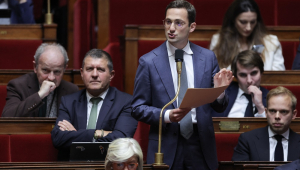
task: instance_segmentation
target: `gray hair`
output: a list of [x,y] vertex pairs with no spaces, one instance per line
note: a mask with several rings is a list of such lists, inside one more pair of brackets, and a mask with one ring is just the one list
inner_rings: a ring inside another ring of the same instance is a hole
[[37,67],[39,59],[42,53],[44,53],[47,48],[51,46],[52,47],[57,47],[60,51],[64,58],[64,66],[65,68],[69,60],[68,57],[66,50],[65,51],[64,47],[57,43],[42,43],[37,49],[35,54],[34,57],[34,59]]
[[137,170],[142,170],[143,168],[143,154],[140,146],[136,140],[132,138],[119,138],[115,140],[109,145],[109,146],[107,154],[105,161],[105,168],[106,170],[110,170],[113,162],[125,162],[130,158],[135,155],[138,159],[138,166]]
[[82,68],[84,68],[85,63],[85,59],[88,57],[91,57],[97,59],[101,58],[105,58],[108,62],[107,66],[108,66],[110,73],[113,69],[113,64],[112,59],[110,55],[110,54],[103,50],[99,49],[91,49],[91,50],[87,52],[83,60],[82,64]]

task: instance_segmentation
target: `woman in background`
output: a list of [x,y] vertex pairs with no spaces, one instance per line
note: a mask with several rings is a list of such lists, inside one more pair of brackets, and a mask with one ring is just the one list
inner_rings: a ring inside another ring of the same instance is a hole
[[136,140],[132,138],[120,138],[115,140],[109,145],[109,146],[107,154],[105,161],[105,169],[108,170],[112,170],[110,169],[117,170],[122,170],[127,168],[129,170],[142,170],[143,168],[143,154],[140,146]]
[[210,49],[214,51],[217,57],[220,68],[226,68],[230,69],[230,65],[234,57],[240,52],[246,50],[252,49],[253,45],[262,45],[265,47],[260,54],[264,62],[264,70],[285,70],[284,61],[282,54],[282,48],[277,36],[273,35],[267,34],[267,30],[263,22],[257,3],[253,0],[235,0],[231,5],[227,11],[225,15],[221,29],[218,33],[213,35],[210,46]]

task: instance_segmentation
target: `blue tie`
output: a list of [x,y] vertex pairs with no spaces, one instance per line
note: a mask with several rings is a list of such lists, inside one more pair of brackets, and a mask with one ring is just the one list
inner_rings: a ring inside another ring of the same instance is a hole
[[[191,115],[191,112],[189,112],[180,122],[180,130],[181,134],[184,138],[189,139],[193,133],[193,127]],[[178,97],[178,105],[179,107],[185,94],[188,88],[188,84],[186,71],[185,62],[183,62],[182,65],[181,79],[180,90]]]
[[243,95],[247,98],[249,102],[246,109],[244,116],[245,117],[254,117],[253,109],[252,96],[248,94],[244,93]]

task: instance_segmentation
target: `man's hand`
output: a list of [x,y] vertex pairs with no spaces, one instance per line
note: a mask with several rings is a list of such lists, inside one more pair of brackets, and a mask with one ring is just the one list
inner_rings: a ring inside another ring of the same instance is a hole
[[[104,134],[103,133],[103,137],[107,136],[109,133],[112,133],[112,131],[107,131],[103,130]],[[96,132],[97,136],[101,136],[102,130],[96,130]]]
[[41,98],[42,99],[49,95],[49,93],[50,93],[55,90],[56,86],[55,83],[50,81],[44,80],[42,84],[38,93]]
[[248,92],[252,97],[252,101],[255,105],[257,109],[259,114],[262,114],[265,110],[265,108],[262,101],[262,93],[260,89],[257,86],[251,85],[248,88]]
[[229,85],[232,81],[234,77],[232,73],[232,71],[228,70],[224,68],[222,69],[217,73],[215,74],[214,79],[214,86],[215,88],[223,86],[225,86]]
[[169,118],[171,122],[179,122],[191,109],[192,108],[188,108],[182,109],[179,108],[171,110],[169,114]]
[[64,121],[59,121],[58,124],[60,130],[63,131],[77,131],[71,123],[66,120],[62,120]]

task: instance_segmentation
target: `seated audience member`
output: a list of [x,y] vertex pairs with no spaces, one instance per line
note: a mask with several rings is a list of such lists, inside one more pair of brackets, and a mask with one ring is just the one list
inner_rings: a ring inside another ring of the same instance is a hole
[[290,163],[280,166],[275,168],[274,170],[300,170],[300,159],[298,159]]
[[287,89],[280,86],[270,91],[267,96],[267,107],[265,110],[268,122],[268,126],[243,133],[240,135],[237,146],[235,147],[233,156],[231,161],[293,161],[300,158],[300,153],[300,135],[296,133],[289,128],[292,120],[296,118],[297,112],[295,108],[297,103],[296,97]]
[[34,16],[33,13],[33,4],[32,0],[0,0],[0,9],[11,9],[11,15],[10,19],[8,19],[0,18],[0,24],[34,24],[35,22]]
[[300,44],[299,44],[295,58],[293,62],[292,70],[300,70]]
[[246,50],[251,50],[254,45],[258,45],[262,44],[265,47],[261,54],[261,56],[264,62],[264,70],[285,70],[284,61],[281,45],[277,37],[277,36],[268,34],[261,15],[258,6],[254,0],[235,0],[231,5],[227,11],[223,20],[223,23],[221,28],[217,34],[213,35],[210,46],[210,49],[214,51],[217,57],[220,68],[227,67],[230,69],[231,62],[236,55],[240,52]]
[[130,105],[132,96],[126,93],[120,91],[113,87],[110,87],[110,83],[115,74],[111,57],[107,52],[97,49],[91,49],[84,57],[81,70],[81,76],[86,88],[73,94],[62,97],[59,114],[54,128],[51,133],[54,146],[59,149],[58,160],[69,160],[69,149],[72,142],[90,142],[94,141],[103,142],[110,142],[118,138],[127,137],[133,137],[138,122],[131,116],[131,107]]
[[26,74],[18,78],[12,80],[8,83],[7,88],[7,94],[6,103],[2,113],[2,117],[57,117],[59,107],[61,99],[61,96],[73,93],[78,91],[78,87],[72,83],[62,80],[65,70],[67,66],[68,58],[67,54],[65,50],[61,45],[57,44],[52,44],[42,43],[38,48],[35,54],[33,63],[34,67],[34,72]]
[[105,162],[105,169],[108,170],[123,170],[127,168],[129,170],[142,170],[143,168],[143,154],[140,146],[136,140],[132,138],[120,138],[115,140],[109,145],[109,146]]
[[247,50],[240,53],[236,56],[232,62],[232,71],[238,82],[232,82],[226,90],[226,94],[227,94],[229,98],[229,102],[227,107],[223,114],[217,113],[213,113],[212,116],[217,117],[265,117],[266,95],[267,97],[268,90],[260,86],[261,77],[264,71],[264,64],[259,54],[251,50]]

